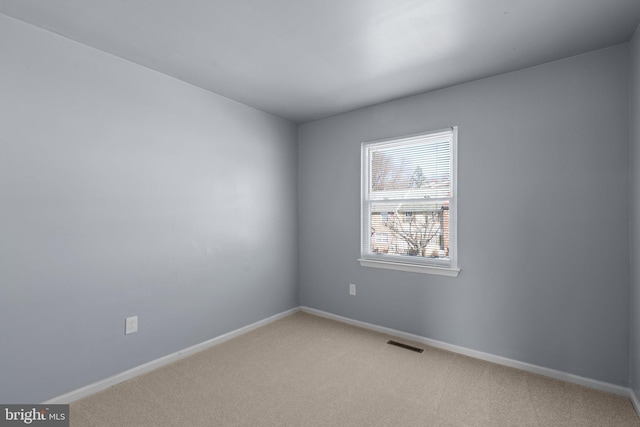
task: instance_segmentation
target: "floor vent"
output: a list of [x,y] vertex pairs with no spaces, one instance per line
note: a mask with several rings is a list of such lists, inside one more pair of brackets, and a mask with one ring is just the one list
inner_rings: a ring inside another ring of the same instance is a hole
[[392,345],[406,349],[419,353],[423,353],[424,349],[416,347],[406,344],[398,342],[391,340],[390,340],[386,343]]

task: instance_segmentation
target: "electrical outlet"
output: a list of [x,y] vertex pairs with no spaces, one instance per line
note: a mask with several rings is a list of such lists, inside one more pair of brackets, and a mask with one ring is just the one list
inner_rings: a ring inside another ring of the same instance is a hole
[[130,317],[125,318],[125,334],[129,334],[137,332],[138,328],[138,316],[134,316]]
[[350,284],[349,287],[349,294],[352,295],[356,295],[356,285],[354,284]]

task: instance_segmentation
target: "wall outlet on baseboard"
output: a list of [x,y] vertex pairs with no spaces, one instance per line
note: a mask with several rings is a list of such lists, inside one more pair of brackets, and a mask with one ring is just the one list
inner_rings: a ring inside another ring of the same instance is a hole
[[130,317],[125,318],[125,334],[129,334],[137,332],[138,328],[138,316],[134,316]]
[[356,295],[356,285],[354,284],[349,284],[349,294],[352,295]]

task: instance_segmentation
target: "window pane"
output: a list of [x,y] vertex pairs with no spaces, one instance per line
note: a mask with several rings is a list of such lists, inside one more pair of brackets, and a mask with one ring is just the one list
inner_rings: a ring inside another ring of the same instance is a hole
[[407,145],[397,145],[374,147],[369,148],[370,170],[370,197],[374,199],[395,198],[442,198],[451,197],[451,143],[449,139],[441,140],[432,141],[417,141]]
[[370,211],[371,239],[370,253],[412,256],[434,259],[449,259],[450,231],[449,203],[420,202],[416,203],[388,202],[372,202]]

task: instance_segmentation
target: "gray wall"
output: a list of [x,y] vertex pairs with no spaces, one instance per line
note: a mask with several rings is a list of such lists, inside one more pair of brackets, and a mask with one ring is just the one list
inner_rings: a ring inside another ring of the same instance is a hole
[[[629,289],[628,116],[628,45],[620,46],[427,94],[411,97],[302,125],[299,130],[299,193],[300,296],[302,305],[485,352],[624,386],[628,384]],[[462,271],[457,278],[366,268],[358,265],[360,230],[360,142],[444,128],[459,125],[459,261]],[[357,296],[348,296],[348,283],[358,284]]]
[[[0,284],[0,403],[25,403],[42,401],[297,306],[297,164],[296,125],[160,74],[0,15]],[[124,318],[139,314],[139,333],[124,336]]]
[[631,208],[631,253],[630,257],[631,263],[631,277],[630,302],[631,306],[630,321],[630,378],[631,386],[636,395],[640,397],[640,264],[638,260],[640,255],[640,26],[639,26],[630,44],[631,59],[630,92],[630,138],[631,190],[630,194]]

